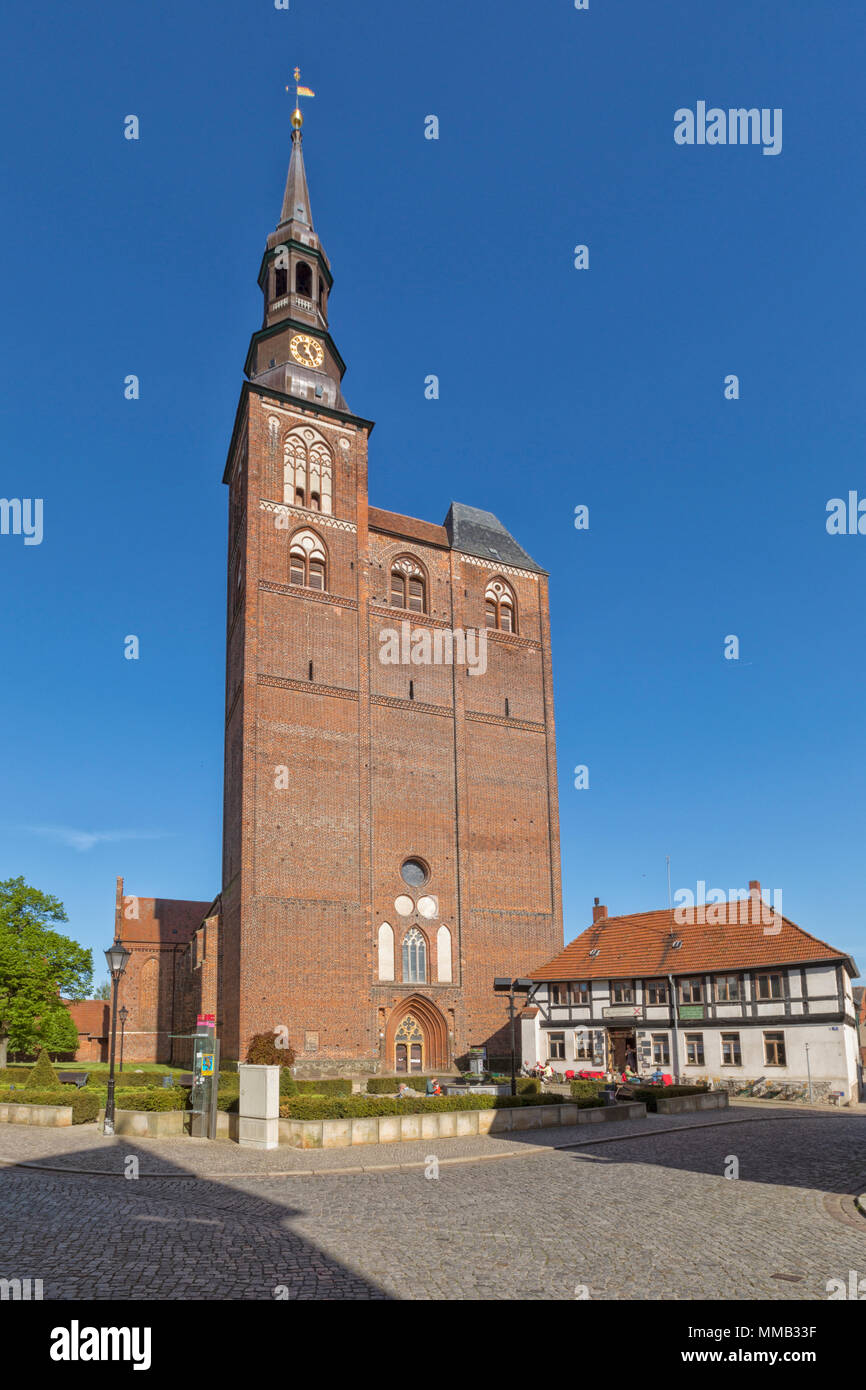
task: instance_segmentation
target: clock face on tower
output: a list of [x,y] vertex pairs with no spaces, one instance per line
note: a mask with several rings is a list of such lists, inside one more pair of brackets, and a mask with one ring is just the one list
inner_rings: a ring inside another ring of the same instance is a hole
[[289,345],[291,354],[295,361],[302,365],[318,368],[322,365],[324,358],[324,351],[320,342],[315,338],[306,334],[296,334],[290,341]]

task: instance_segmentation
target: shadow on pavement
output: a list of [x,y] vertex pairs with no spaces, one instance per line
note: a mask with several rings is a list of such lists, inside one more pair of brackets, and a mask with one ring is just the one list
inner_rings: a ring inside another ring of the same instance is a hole
[[[238,1177],[226,1184],[211,1178],[190,1179],[189,1170],[160,1156],[160,1176],[134,1177],[135,1170],[147,1174],[148,1146],[121,1139],[111,1150],[59,1150],[56,1162],[90,1168],[111,1154],[111,1173],[96,1176],[16,1167],[0,1167],[0,1210],[2,1214],[2,1279],[42,1279],[44,1300],[113,1299],[388,1300],[392,1295],[335,1259],[292,1227],[292,1221],[306,1216],[303,1206],[293,1206],[272,1191],[263,1197],[261,1178],[249,1182],[249,1192]],[[45,1153],[34,1162],[52,1163],[52,1157]]]

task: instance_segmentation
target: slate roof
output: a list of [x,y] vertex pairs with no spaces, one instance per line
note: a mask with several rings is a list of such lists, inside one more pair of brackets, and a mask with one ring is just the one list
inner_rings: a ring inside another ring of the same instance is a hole
[[702,913],[712,921],[699,921],[700,908],[676,909],[677,915],[686,920],[676,921],[674,908],[616,917],[602,917],[544,965],[529,974],[537,982],[617,978],[648,978],[670,974],[681,975],[712,971],[736,970],[804,963],[848,962],[854,977],[859,973],[851,957],[808,933],[780,914],[777,919],[780,931],[763,921],[757,901],[706,904]]
[[452,548],[463,553],[506,565],[542,573],[546,573],[524,550],[492,513],[457,502],[452,502],[444,524]]

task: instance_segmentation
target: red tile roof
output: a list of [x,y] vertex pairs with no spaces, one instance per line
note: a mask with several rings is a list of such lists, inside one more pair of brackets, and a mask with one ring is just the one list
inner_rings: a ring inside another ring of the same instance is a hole
[[75,1001],[64,1001],[80,1034],[88,1034],[94,1037],[104,1037],[108,1035],[109,1027],[109,1005],[107,1001],[92,999]]
[[414,540],[446,548],[450,546],[449,535],[443,526],[373,507],[368,508],[368,523],[370,530],[396,536],[402,539]]
[[124,905],[121,926],[121,940],[125,943],[147,943],[182,944],[189,940],[207,915],[213,903],[198,901],[143,898],[125,894],[123,900]]
[[[809,934],[781,915],[762,923],[761,909],[754,899],[692,908],[665,909],[616,917],[602,917],[548,962],[530,974],[538,982],[607,978],[624,978],[690,974],[702,971],[745,969],[808,962],[850,961],[850,957]],[[764,915],[768,919],[774,916],[764,903]]]

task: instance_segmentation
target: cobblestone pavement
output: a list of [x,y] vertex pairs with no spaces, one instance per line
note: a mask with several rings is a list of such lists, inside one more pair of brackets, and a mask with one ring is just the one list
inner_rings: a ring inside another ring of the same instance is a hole
[[[140,1181],[11,1167],[0,1168],[0,1277],[42,1278],[45,1298],[436,1299],[573,1299],[582,1284],[593,1298],[823,1300],[828,1279],[866,1274],[866,1223],[847,1196],[866,1189],[866,1116],[759,1116],[749,1111],[747,1123],[697,1123],[675,1130],[667,1124],[642,1135],[580,1137],[580,1147],[556,1151],[537,1143],[523,1144],[517,1161],[443,1163],[435,1179],[421,1168],[345,1174],[320,1167],[316,1177],[252,1173],[188,1179],[193,1148],[211,1170],[222,1146],[184,1142],[169,1158],[167,1141],[158,1141],[162,1173]],[[98,1135],[2,1128],[0,1155],[91,1166],[99,1153]],[[142,1171],[158,1159],[146,1141],[119,1140],[111,1151],[141,1157]],[[737,1181],[723,1176],[734,1157],[740,1166]],[[441,1141],[438,1159],[456,1156],[449,1141]],[[358,1161],[354,1152],[341,1151],[343,1164]]]

